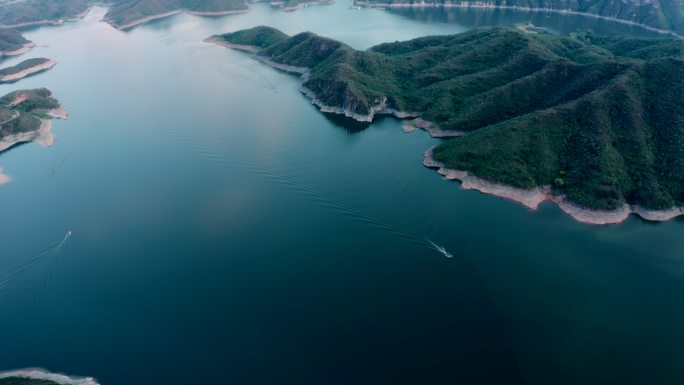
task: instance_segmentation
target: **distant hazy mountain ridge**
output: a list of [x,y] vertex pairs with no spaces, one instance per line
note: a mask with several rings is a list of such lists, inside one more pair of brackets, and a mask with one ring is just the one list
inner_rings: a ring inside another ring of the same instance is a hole
[[518,8],[538,10],[568,11],[582,13],[644,25],[656,29],[675,32],[679,34],[684,34],[684,0],[588,0],[584,1],[572,0],[495,0],[491,1],[471,0],[452,1],[448,0],[429,0],[423,1],[401,0],[356,0],[355,4],[361,6],[448,6],[471,7],[495,7]]

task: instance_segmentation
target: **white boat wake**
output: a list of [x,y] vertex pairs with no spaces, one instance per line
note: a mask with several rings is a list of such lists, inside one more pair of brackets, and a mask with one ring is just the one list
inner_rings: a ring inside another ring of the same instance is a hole
[[437,251],[443,255],[447,258],[453,258],[453,255],[449,252],[442,246],[440,246],[430,240],[426,238],[426,241],[431,245],[433,249]]
[[61,255],[63,245],[67,242],[68,239],[72,236],[73,232],[69,230],[61,241],[55,243],[31,260],[26,263],[21,267],[4,276],[0,276],[0,294],[11,287],[15,284],[24,276],[32,270],[41,262],[47,258],[51,259],[55,264],[57,256]]

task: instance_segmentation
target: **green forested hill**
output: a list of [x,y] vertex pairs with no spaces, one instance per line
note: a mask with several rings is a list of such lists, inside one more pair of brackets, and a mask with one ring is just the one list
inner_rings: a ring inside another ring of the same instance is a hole
[[0,51],[7,52],[15,51],[22,48],[24,44],[31,43],[21,35],[18,31],[12,29],[0,28]]
[[[590,208],[613,209],[626,202],[656,209],[684,204],[684,42],[673,39],[621,39],[605,38],[586,33],[571,37],[524,33],[513,29],[487,28],[450,36],[434,36],[376,46],[366,51],[356,51],[339,42],[307,33],[299,34],[261,49],[258,54],[277,63],[310,68],[310,75],[304,84],[322,104],[362,115],[377,109],[386,101],[386,108],[414,112],[444,129],[470,132],[466,136],[446,141],[435,149],[434,156],[449,167],[469,171],[487,179],[525,188],[549,184],[575,202]],[[216,37],[236,44],[251,44],[247,36],[255,40],[266,34],[280,36],[267,27],[260,28]]]
[[684,0],[652,0],[648,1],[634,0],[588,0],[584,1],[568,0],[491,0],[485,1],[477,0],[461,0],[457,1],[445,0],[423,0],[419,1],[409,0],[356,0],[355,4],[363,6],[383,6],[421,4],[428,5],[488,6],[519,7],[534,9],[544,9],[560,11],[572,11],[632,22],[658,29],[684,34]]
[[151,16],[181,10],[186,10],[194,12],[218,12],[247,9],[246,3],[242,0],[123,0],[119,0],[113,4],[105,18],[115,26],[121,26]]
[[[246,4],[244,0],[115,0],[104,2],[111,7],[105,18],[115,26],[121,26],[151,16],[181,10],[186,10],[194,12],[219,12],[246,9]],[[8,26],[37,23],[45,21],[54,22],[74,18],[86,11],[89,6],[103,3],[91,0],[22,0],[0,6],[0,25]]]
[[87,10],[90,3],[88,0],[23,0],[4,5],[0,7],[0,25],[9,26],[46,21],[58,21],[73,18]]
[[44,58],[33,58],[25,60],[14,66],[2,68],[0,70],[0,79],[5,76],[14,74],[20,72],[29,68],[37,66],[45,63],[51,60]]
[[27,90],[20,90],[12,92],[0,98],[0,142],[7,136],[39,130],[41,123],[40,118],[50,118],[46,113],[46,111],[60,107],[59,103],[52,97],[52,93],[44,88],[39,89]]

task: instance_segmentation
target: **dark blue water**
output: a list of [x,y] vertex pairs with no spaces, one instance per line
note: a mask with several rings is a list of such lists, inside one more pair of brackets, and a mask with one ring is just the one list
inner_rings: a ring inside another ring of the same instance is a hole
[[[255,4],[251,13],[211,19],[180,15],[123,33],[97,21],[103,12],[100,8],[82,22],[27,31],[27,36],[41,46],[22,58],[46,56],[60,63],[49,72],[0,88],[0,93],[46,85],[72,113],[69,120],[55,122],[56,145],[48,149],[29,143],[0,155],[0,165],[14,180],[0,188],[0,279],[22,272],[14,284],[0,289],[0,370],[32,366],[98,378],[104,384],[560,384],[681,384],[684,380],[684,283],[682,219],[654,225],[634,218],[619,226],[597,227],[578,224],[547,203],[536,213],[510,202],[462,190],[421,165],[423,151],[438,142],[422,132],[402,133],[400,121],[385,117],[366,127],[321,114],[297,91],[298,79],[254,62],[244,54],[201,42],[209,35],[262,24],[274,25],[290,33],[311,30],[363,49],[379,42],[467,30],[475,24],[467,12],[442,21],[441,10],[428,19],[398,12],[347,10],[346,3],[285,13]],[[61,239],[69,228],[75,234],[25,272],[22,268]],[[425,237],[445,246],[455,257],[449,260],[427,247]],[[562,30],[560,15],[538,25]],[[610,24],[604,33],[630,33],[625,26]],[[579,24],[596,29],[596,19],[577,19]],[[496,24],[497,19],[483,16],[481,25]]]

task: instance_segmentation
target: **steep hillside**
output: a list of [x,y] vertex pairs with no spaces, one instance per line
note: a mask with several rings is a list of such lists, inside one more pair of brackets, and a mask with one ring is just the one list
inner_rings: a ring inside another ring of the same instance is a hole
[[[444,142],[434,150],[434,158],[450,168],[469,171],[485,179],[527,189],[547,185],[576,204],[594,209],[616,209],[627,203],[651,209],[660,209],[684,205],[684,42],[673,39],[625,39],[603,38],[588,33],[567,37],[524,33],[513,29],[489,28],[448,36],[434,36],[376,46],[360,53],[341,43],[309,33],[303,33],[258,49],[258,59],[274,64],[308,68],[303,88],[325,111],[340,112],[360,120],[371,120],[375,113],[393,113],[399,116],[416,116],[434,123],[444,132],[468,134]],[[241,32],[214,37],[250,46],[249,35],[256,41],[263,34],[277,34],[264,26],[247,33]]]

